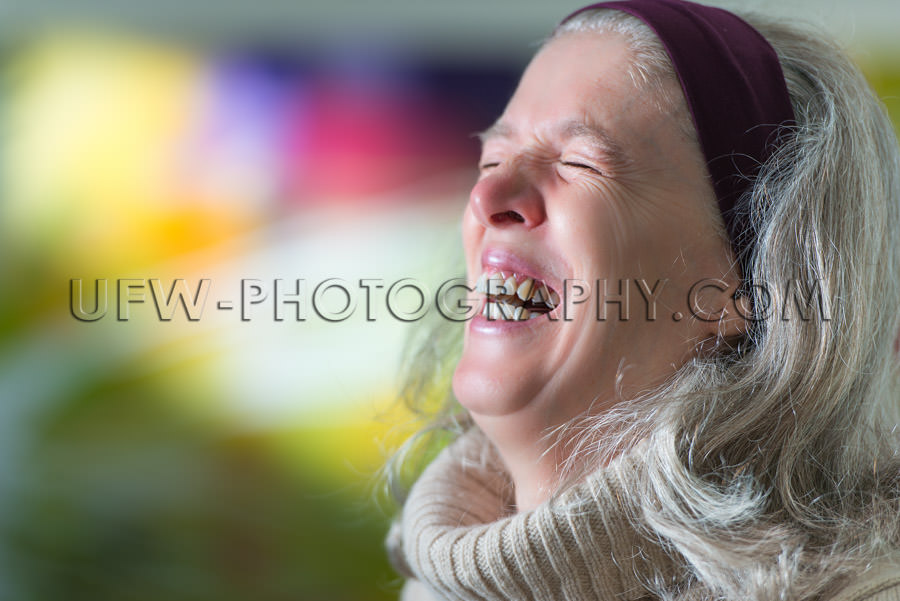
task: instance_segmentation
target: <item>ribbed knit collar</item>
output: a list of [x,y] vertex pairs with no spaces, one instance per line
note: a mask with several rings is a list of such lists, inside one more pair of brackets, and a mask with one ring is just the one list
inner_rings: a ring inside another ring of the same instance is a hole
[[512,485],[494,448],[476,428],[445,449],[416,482],[388,539],[388,548],[397,569],[427,586],[438,600],[517,600],[551,601],[596,599],[630,601],[650,597],[643,579],[654,573],[672,583],[677,573],[674,562],[662,549],[634,529],[628,517],[632,486],[641,464],[635,450],[594,473],[554,501],[527,512],[512,513]]

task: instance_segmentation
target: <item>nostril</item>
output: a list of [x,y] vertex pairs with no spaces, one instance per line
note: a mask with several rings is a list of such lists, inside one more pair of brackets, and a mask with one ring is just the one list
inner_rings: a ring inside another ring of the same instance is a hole
[[525,221],[524,217],[515,211],[509,210],[504,212],[496,213],[491,216],[491,220],[495,225],[499,225],[509,223],[524,223]]

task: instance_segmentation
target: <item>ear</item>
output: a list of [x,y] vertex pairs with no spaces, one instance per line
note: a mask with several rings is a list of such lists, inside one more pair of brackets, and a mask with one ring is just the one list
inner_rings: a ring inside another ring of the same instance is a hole
[[746,336],[750,329],[750,321],[753,317],[753,308],[752,297],[746,292],[742,266],[734,257],[731,251],[731,243],[725,240],[728,258],[727,264],[728,268],[722,279],[727,283],[727,290],[723,290],[720,305],[724,309],[718,321],[714,324],[715,330],[712,334],[718,340],[729,342],[737,342]]
[[711,284],[704,287],[703,302],[704,306],[717,308],[715,312],[705,313],[705,333],[708,343],[713,343],[716,347],[720,341],[731,341],[745,336],[749,330],[749,323],[748,318],[752,316],[752,304],[749,296],[738,294],[740,283],[736,278],[729,277],[728,279],[710,280]]
[[726,306],[718,323],[717,336],[726,340],[729,340],[745,336],[749,329],[749,323],[747,317],[752,315],[752,306],[750,297],[746,295],[733,293],[729,298],[730,302]]

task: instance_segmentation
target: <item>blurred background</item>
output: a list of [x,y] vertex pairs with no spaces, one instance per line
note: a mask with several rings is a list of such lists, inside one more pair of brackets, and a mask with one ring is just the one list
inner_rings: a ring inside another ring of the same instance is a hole
[[[381,551],[391,507],[378,492],[376,473],[391,447],[408,434],[409,416],[394,402],[402,343],[416,323],[393,319],[386,309],[387,289],[407,277],[430,289],[458,273],[458,219],[472,182],[478,147],[471,134],[488,126],[500,112],[538,40],[579,2],[362,2],[1,0],[0,19],[0,600],[378,600],[395,598],[400,584]],[[818,23],[848,46],[897,120],[900,116],[900,5],[893,0],[866,0],[847,5],[832,1],[746,2],[743,6]],[[340,291],[320,289],[324,318],[313,307],[316,288],[333,277],[342,280],[357,310],[335,318],[347,301]],[[394,301],[413,310],[418,299],[410,290],[399,291]]]

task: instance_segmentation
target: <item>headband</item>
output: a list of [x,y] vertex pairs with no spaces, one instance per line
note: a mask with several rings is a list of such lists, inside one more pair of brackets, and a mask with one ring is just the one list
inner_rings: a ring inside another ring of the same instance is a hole
[[750,230],[746,211],[739,211],[736,204],[751,185],[759,167],[784,140],[778,136],[780,127],[794,125],[794,115],[783,73],[775,51],[760,33],[740,18],[725,10],[682,0],[626,0],[596,3],[580,9],[564,19],[562,23],[587,10],[604,8],[623,11],[637,17],[654,31],[667,51],[679,80],[693,121],[735,256],[744,268],[744,278],[750,277],[745,264],[754,245],[755,236]]

